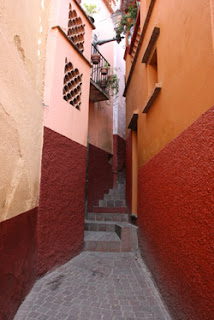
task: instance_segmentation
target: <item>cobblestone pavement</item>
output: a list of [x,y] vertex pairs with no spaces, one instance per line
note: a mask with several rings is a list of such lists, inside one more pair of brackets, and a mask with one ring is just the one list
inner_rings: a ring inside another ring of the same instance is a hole
[[99,319],[106,320],[134,320],[138,319],[143,320],[169,320],[171,319],[165,308],[145,266],[140,258],[134,253],[102,253],[84,252],[79,255],[63,266],[48,274],[36,282],[32,290],[18,310],[15,320],[95,320]]

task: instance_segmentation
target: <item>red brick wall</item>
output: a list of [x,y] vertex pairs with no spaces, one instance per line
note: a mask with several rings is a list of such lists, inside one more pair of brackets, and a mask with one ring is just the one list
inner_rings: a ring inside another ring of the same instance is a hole
[[20,304],[30,290],[36,278],[36,271],[35,267],[36,263],[36,236],[35,229],[36,231],[37,208],[36,208],[0,223],[0,320],[9,320],[13,318]]
[[132,140],[131,131],[126,141],[126,201],[128,208],[129,212],[131,212],[132,204]]
[[139,170],[139,197],[138,220],[140,238],[140,246],[142,254],[154,276],[163,296],[175,319],[212,320],[214,315],[214,297],[213,293],[214,285],[214,256],[213,252],[214,242],[214,108],[212,108],[202,116],[179,136]]
[[116,172],[123,170],[125,165],[125,140],[118,135],[113,135],[113,171]]
[[81,251],[83,247],[84,227],[85,188],[86,168],[86,162],[87,148],[47,128],[44,129],[44,141],[42,163],[41,190],[38,217],[37,232],[38,266],[38,275],[42,275],[56,266],[63,264]]
[[89,148],[88,171],[88,212],[92,211],[94,205],[96,205],[98,200],[102,199],[105,193],[107,193],[109,189],[113,187],[113,179],[112,166],[110,162],[111,155],[103,150],[98,148],[91,144],[89,144]]

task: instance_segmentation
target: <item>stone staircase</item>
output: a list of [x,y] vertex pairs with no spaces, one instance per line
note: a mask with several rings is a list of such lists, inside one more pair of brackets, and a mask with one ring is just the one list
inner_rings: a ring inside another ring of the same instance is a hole
[[138,246],[137,227],[129,223],[129,216],[125,199],[125,187],[124,178],[123,181],[118,182],[114,188],[109,190],[108,194],[105,194],[103,199],[98,201],[100,205],[93,207],[93,212],[88,212],[86,216],[85,225],[84,247],[85,251],[114,252],[132,252],[137,250]]

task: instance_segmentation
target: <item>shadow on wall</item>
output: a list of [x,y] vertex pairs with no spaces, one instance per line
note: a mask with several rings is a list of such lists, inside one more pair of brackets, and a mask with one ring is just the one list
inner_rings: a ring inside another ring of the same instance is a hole
[[88,172],[88,212],[92,211],[94,206],[98,205],[98,200],[102,199],[105,193],[107,193],[109,189],[113,187],[113,177],[112,166],[109,160],[111,155],[103,150],[98,148],[91,144],[89,144],[89,149]]

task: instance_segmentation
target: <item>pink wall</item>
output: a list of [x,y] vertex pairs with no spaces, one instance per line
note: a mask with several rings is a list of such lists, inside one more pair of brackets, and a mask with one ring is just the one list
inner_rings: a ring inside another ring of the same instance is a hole
[[[44,119],[45,126],[85,146],[87,145],[88,122],[89,102],[90,71],[91,69],[90,63],[91,49],[92,27],[74,1],[54,1],[52,5],[51,26],[48,37],[47,58],[45,86],[44,99],[45,110]],[[63,99],[64,76],[65,60],[66,59],[73,64],[73,67],[78,69],[80,74],[82,74],[81,101],[81,106],[79,111]],[[67,32],[69,8],[69,3],[71,3],[73,9],[75,9],[77,13],[77,17],[80,17],[85,25],[84,49],[83,53],[84,57],[74,49],[74,48],[62,34],[56,26],[60,26],[63,31]]]

